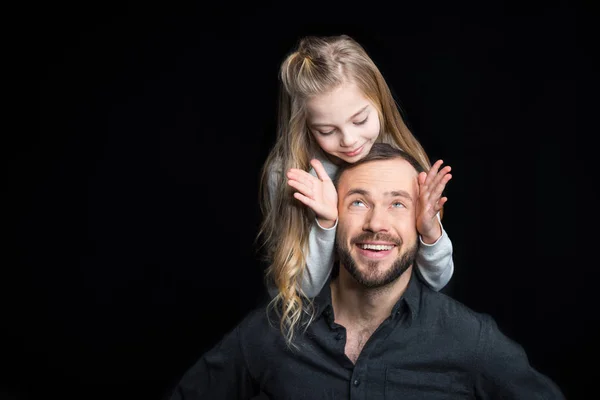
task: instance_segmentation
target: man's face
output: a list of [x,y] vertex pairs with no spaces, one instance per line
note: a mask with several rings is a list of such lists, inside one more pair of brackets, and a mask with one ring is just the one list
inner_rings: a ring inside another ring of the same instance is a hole
[[398,158],[392,160],[372,161],[343,172],[338,182],[338,205],[339,219],[336,240],[341,263],[353,278],[365,287],[372,288],[384,286],[396,280],[413,263],[418,247],[418,234],[416,228],[416,210],[418,198],[417,171],[405,160]]

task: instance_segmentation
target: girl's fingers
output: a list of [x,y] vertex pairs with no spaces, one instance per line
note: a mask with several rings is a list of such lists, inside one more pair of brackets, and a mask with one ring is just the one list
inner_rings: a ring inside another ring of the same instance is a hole
[[300,201],[307,206],[312,208],[314,203],[314,200],[298,192],[297,192],[293,194],[296,199]]
[[449,172],[450,174],[451,168],[450,166],[446,166],[437,173],[433,180],[432,186],[437,184],[444,179],[444,177],[448,175]]
[[452,175],[448,174],[443,177],[441,181],[436,184],[433,188],[431,192],[431,196],[436,197],[440,197],[442,194],[448,182],[452,177]]
[[420,172],[418,176],[418,182],[420,186],[424,185],[425,181],[427,177],[427,173],[423,172]]
[[437,174],[439,169],[443,162],[443,160],[437,160],[432,166],[427,174],[427,178],[425,183],[428,185],[432,183],[432,182],[435,178]]
[[287,174],[288,179],[291,180],[297,181],[307,186],[311,187],[314,182],[314,180],[318,178],[316,178],[310,174],[308,172],[296,169],[290,169],[290,170]]
[[288,185],[295,189],[299,192],[305,196],[312,198],[314,194],[313,195],[313,191],[311,187],[309,187],[301,182],[294,180],[288,180]]
[[436,203],[434,207],[434,209],[436,213],[440,211],[443,207],[443,205],[447,202],[448,198],[446,197],[442,197]]
[[321,181],[325,181],[330,180],[330,178],[324,168],[322,164],[319,160],[315,159],[313,159],[312,161],[311,159],[311,164],[315,170],[316,173],[318,177]]

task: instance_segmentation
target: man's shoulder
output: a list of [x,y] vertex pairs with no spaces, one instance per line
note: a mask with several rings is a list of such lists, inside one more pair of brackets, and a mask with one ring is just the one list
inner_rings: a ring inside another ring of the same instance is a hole
[[261,303],[248,311],[243,317],[239,323],[238,326],[239,329],[245,331],[255,329],[261,329],[270,324],[270,320],[274,317],[272,316],[273,312],[269,309],[268,303]]
[[466,334],[476,340],[482,329],[494,322],[491,316],[484,312],[476,311],[462,302],[446,294],[435,291],[423,285],[422,296],[421,312],[426,319],[434,318],[439,325],[445,329],[449,329],[460,334]]
[[261,342],[272,343],[273,338],[279,335],[279,318],[273,308],[267,303],[255,307],[248,312],[246,314],[237,325],[237,330],[239,331],[240,337],[244,342],[252,341],[254,346]]
[[281,354],[285,349],[284,337],[280,329],[280,319],[276,312],[266,304],[255,308],[248,312],[242,320],[236,326],[236,336],[245,358],[247,362],[255,368],[261,369],[264,365],[256,360],[271,359]]

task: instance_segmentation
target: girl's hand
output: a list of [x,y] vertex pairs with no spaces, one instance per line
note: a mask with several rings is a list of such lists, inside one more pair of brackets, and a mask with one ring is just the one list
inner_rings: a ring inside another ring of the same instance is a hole
[[424,243],[431,244],[438,240],[442,233],[441,226],[438,220],[437,215],[447,201],[447,197],[441,197],[443,191],[447,183],[452,177],[450,173],[451,167],[447,166],[440,170],[439,169],[443,162],[442,160],[438,160],[431,168],[428,173],[422,172],[418,175],[419,191],[419,205],[417,211],[417,229]]
[[317,217],[319,224],[324,228],[330,228],[334,226],[337,220],[338,215],[337,206],[337,192],[335,187],[320,161],[314,159],[310,162],[318,177],[316,177],[305,171],[293,168],[287,171],[288,185],[299,191],[294,193],[294,197],[313,210]]

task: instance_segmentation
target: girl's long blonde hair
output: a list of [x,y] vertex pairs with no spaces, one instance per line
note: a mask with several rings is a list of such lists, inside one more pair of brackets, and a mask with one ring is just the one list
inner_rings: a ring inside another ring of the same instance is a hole
[[408,128],[403,120],[396,102],[380,71],[361,45],[347,35],[323,37],[306,37],[300,40],[296,49],[286,56],[280,67],[280,92],[276,141],[263,166],[260,185],[260,202],[263,219],[258,235],[263,246],[265,257],[269,264],[265,278],[268,285],[277,287],[277,294],[269,305],[278,312],[280,328],[289,346],[293,344],[293,338],[298,328],[308,326],[312,318],[312,303],[302,294],[301,285],[306,264],[309,232],[314,219],[312,211],[293,197],[294,190],[287,185],[286,172],[291,168],[310,170],[310,160],[318,154],[323,154],[307,127],[305,106],[307,99],[330,91],[347,82],[354,82],[375,106],[379,115],[381,130],[377,140],[401,149],[415,158],[428,171],[430,167],[430,161],[421,145]]

